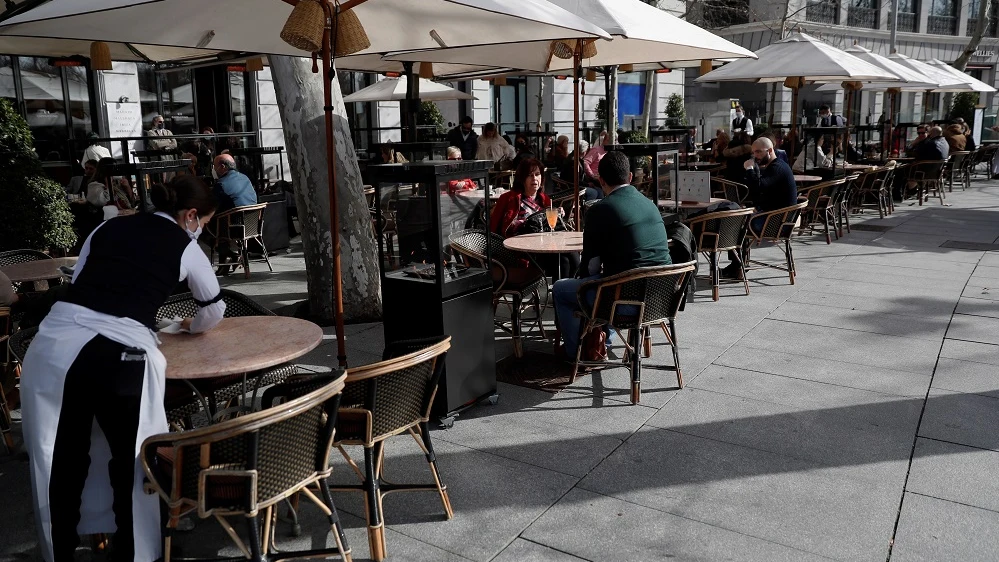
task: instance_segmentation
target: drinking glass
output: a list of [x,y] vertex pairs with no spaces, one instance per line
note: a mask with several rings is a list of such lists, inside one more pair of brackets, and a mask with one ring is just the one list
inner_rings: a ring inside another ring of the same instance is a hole
[[558,210],[553,208],[547,208],[545,212],[546,219],[550,228],[550,233],[554,232],[555,227],[558,217]]

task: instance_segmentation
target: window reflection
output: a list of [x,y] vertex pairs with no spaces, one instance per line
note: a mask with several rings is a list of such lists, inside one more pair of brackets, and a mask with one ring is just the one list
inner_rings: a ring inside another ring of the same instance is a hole
[[228,75],[230,86],[230,92],[231,108],[234,130],[237,132],[244,132],[248,131],[248,127],[246,111],[245,78],[244,73],[238,72],[229,72]]
[[11,101],[12,105],[17,109],[17,105],[12,63],[11,57],[7,56],[0,56],[0,97]]
[[26,119],[35,141],[35,148],[41,160],[58,160],[68,158],[63,153],[68,133],[66,117],[66,108],[62,86],[62,74],[60,69],[48,64],[46,59],[38,58],[18,57],[24,101],[26,109]]
[[195,126],[194,113],[194,103],[191,70],[163,73],[157,73],[152,65],[137,64],[140,93],[140,103],[144,130],[150,129],[152,120],[156,115],[163,114],[165,122],[165,126],[175,134],[184,134],[192,132]]

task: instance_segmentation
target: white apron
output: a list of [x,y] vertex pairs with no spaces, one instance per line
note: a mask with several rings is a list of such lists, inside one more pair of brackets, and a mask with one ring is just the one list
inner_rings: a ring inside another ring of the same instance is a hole
[[[135,320],[95,312],[87,308],[64,302],[57,302],[43,321],[24,359],[21,380],[22,425],[25,444],[29,456],[36,518],[42,555],[46,561],[52,562],[51,517],[48,494],[53,452],[61,409],[66,374],[84,345],[98,334],[123,345],[143,349],[146,354],[145,375],[135,449],[136,457],[132,498],[135,562],[153,562],[161,556],[161,535],[158,496],[143,493],[144,473],[138,458],[140,445],[148,436],[169,431],[164,409],[166,359],[159,350],[155,333]],[[109,445],[95,418],[91,436],[91,462],[82,498],[80,523],[77,530],[81,534],[113,533],[116,529],[112,506],[113,494],[108,473]]]

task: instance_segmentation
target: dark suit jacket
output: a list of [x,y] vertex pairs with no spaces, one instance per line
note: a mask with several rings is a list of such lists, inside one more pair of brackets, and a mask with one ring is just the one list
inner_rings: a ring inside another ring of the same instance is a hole
[[455,146],[461,150],[463,160],[474,160],[477,151],[478,135],[473,131],[468,135],[467,139],[463,138],[460,126],[450,129],[447,135],[447,140],[450,146]]

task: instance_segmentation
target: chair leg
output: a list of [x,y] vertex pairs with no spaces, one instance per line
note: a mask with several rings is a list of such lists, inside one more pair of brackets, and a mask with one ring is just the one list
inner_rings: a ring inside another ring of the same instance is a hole
[[831,239],[829,225],[828,214],[824,211],[822,213],[822,221],[824,228],[824,233],[826,238],[827,244],[831,244]]
[[676,372],[678,388],[682,389],[684,385],[680,363],[679,355],[678,342],[676,334],[675,322],[675,318],[669,318],[668,321],[669,335]]
[[711,251],[710,254],[711,281],[712,285],[712,297],[713,301],[718,301],[720,296],[719,291],[720,276],[719,265],[719,259],[718,252]]
[[631,331],[631,343],[633,350],[630,356],[631,364],[631,400],[632,404],[639,404],[641,392],[641,354],[639,350],[642,344],[642,335],[644,330],[640,328]]
[[785,240],[786,256],[788,270],[789,274],[790,284],[794,285],[795,281],[796,273],[794,269],[793,252],[790,240]]
[[383,517],[380,487],[376,466],[377,461],[381,452],[374,449],[383,447],[383,441],[374,446],[364,448],[365,480],[363,484],[366,503],[365,507],[370,554],[372,560],[379,562],[385,559],[386,555]]
[[643,356],[646,358],[650,358],[652,354],[652,343],[650,331],[649,326],[642,327],[643,351]]
[[269,260],[269,255],[263,240],[263,236],[259,236],[257,239],[261,247],[266,265],[267,265],[270,272],[273,272],[273,268]]
[[260,533],[259,515],[255,516],[245,518],[247,523],[248,540],[250,549],[251,559],[255,562],[262,562],[264,558],[262,553]]
[[247,246],[245,240],[239,242],[240,251],[242,258],[241,259],[244,270],[244,278],[249,279],[250,275],[249,258],[247,250]]
[[12,421],[11,416],[6,397],[1,384],[0,385],[0,433],[2,433],[5,446],[8,453],[12,455],[15,451],[14,441],[11,433]]
[[428,422],[421,422],[418,427],[423,449],[441,499],[448,520],[453,519],[453,509],[448,494],[447,487],[443,482],[436,462],[436,458],[432,443],[431,441]]
[[319,485],[323,500],[330,512],[328,516],[334,540],[345,562],[352,562],[352,557],[351,550],[349,546],[336,510],[332,497],[328,483],[325,479],[320,479]]
[[537,325],[539,329],[542,339],[547,340],[547,335],[543,323],[541,302],[540,295],[536,290],[534,293],[534,303],[533,307],[537,320]]
[[522,297],[518,294],[513,296],[513,303],[511,313],[512,330],[512,335],[515,357],[519,358],[523,357],[523,349],[521,327],[521,315]]

